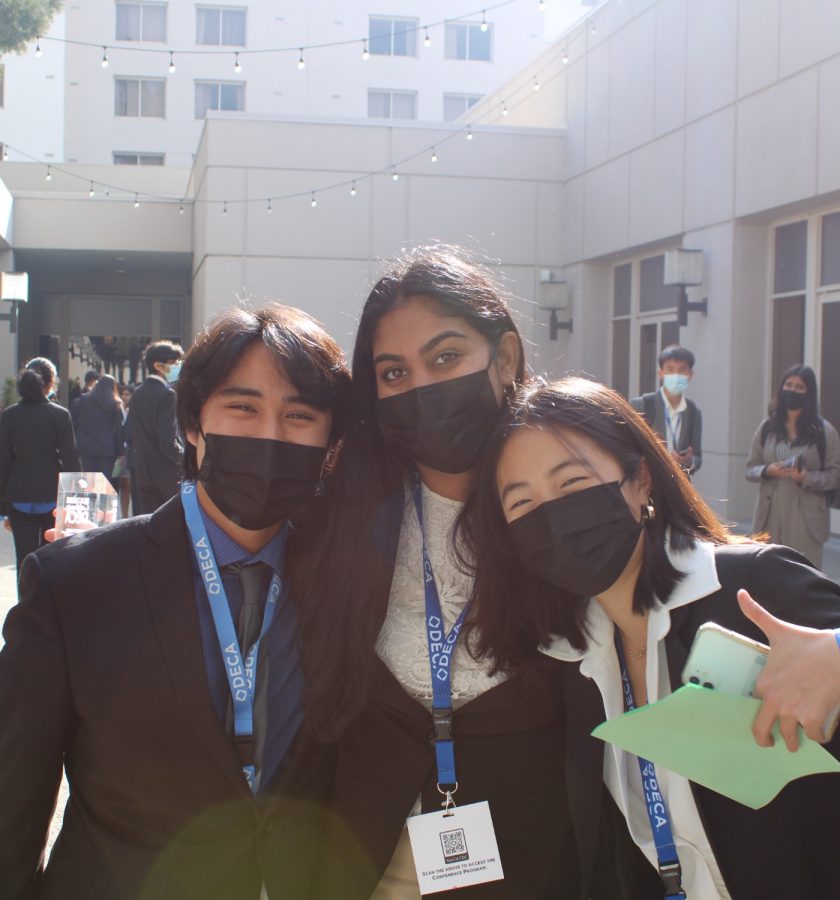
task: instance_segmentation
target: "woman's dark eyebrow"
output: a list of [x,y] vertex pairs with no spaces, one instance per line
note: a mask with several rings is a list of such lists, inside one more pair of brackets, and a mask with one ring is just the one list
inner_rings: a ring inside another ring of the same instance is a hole
[[[432,350],[439,343],[451,337],[467,339],[469,335],[453,330],[447,330],[439,334],[432,338],[419,348],[419,352],[422,356]],[[398,354],[383,353],[376,356],[373,361],[373,365],[375,366],[382,362],[403,362],[405,357]]]
[[469,337],[465,334],[454,330],[448,330],[443,332],[442,332],[425,343],[420,349],[420,354],[425,354],[434,348],[439,343],[451,337],[467,339]]

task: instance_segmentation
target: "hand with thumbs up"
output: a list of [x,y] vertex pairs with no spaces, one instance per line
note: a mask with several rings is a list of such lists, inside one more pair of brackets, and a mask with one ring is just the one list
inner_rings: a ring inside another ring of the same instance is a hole
[[824,728],[828,719],[840,704],[840,648],[834,631],[813,629],[794,625],[776,618],[755,601],[746,590],[738,590],[738,601],[744,615],[763,631],[770,645],[770,654],[763,672],[757,682],[755,694],[763,701],[752,728],[756,742],[762,746],[772,746],[771,728],[777,719],[788,750],[795,751],[798,746],[798,726],[802,726],[810,739],[825,743],[832,734],[824,734]]

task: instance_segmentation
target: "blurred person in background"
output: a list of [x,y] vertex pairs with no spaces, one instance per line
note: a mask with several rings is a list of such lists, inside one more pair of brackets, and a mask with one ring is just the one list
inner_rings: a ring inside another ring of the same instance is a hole
[[[100,373],[95,370],[89,370],[84,373],[83,385],[79,389],[79,393],[71,396],[70,401],[69,408],[74,427],[74,429],[78,429],[78,417],[79,413],[81,396],[87,395],[99,379]],[[78,380],[75,385],[78,387]]]
[[109,375],[103,375],[89,392],[80,398],[76,432],[77,442],[84,470],[88,472],[102,472],[117,490],[118,480],[114,476],[116,460],[124,454],[124,408],[119,395],[115,379]]
[[760,424],[755,433],[746,467],[746,479],[760,484],[753,525],[754,532],[767,532],[774,543],[790,546],[803,554],[819,569],[822,563],[823,546],[829,535],[830,521],[830,502],[834,491],[840,487],[840,439],[834,427],[819,415],[817,379],[812,368],[798,363],[783,374],[779,385],[774,412]]
[[172,386],[178,379],[183,351],[179,345],[166,341],[157,341],[146,347],[144,362],[149,376],[133,393],[128,425],[133,459],[137,501],[134,514],[151,513],[177,493],[184,453],[182,441],[178,434],[175,409],[176,397]]
[[17,388],[22,401],[7,408],[0,416],[0,511],[7,516],[6,525],[13,533],[18,574],[24,558],[43,544],[44,531],[53,526],[53,514],[56,504],[58,474],[63,471],[79,471],[80,464],[75,442],[73,426],[68,410],[47,399],[55,389],[57,381],[56,367],[49,359],[35,357],[18,374]]
[[117,463],[119,469],[118,478],[121,514],[124,519],[129,516],[129,501],[132,501],[132,510],[136,509],[136,500],[134,496],[134,489],[132,476],[133,462],[133,456],[131,452],[130,435],[128,424],[128,412],[134,388],[126,384],[119,384],[119,394],[123,404],[123,452]]

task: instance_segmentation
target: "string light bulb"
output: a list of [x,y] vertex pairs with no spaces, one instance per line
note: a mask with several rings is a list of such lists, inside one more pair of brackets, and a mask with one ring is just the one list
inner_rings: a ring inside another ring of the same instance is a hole
[[271,214],[273,212],[271,198],[267,198],[267,214]]
[[45,180],[48,182],[52,180],[51,166],[47,165]]
[[364,40],[363,43],[362,60],[366,62],[369,58],[369,53],[367,44],[367,40]]
[[40,36],[36,36],[36,40],[35,53],[36,58],[40,58],[42,55],[42,50],[40,44]]
[[3,162],[8,161],[8,150],[5,144],[3,144],[2,157]]
[[239,59],[239,54],[237,51],[235,54],[235,59],[234,66],[233,70],[235,74],[241,74],[242,68]]
[[135,209],[139,208],[140,204],[139,200],[139,196],[136,192],[135,196],[134,203],[133,205]]
[[509,114],[509,110],[505,100],[503,102],[502,109],[501,113],[503,117],[507,117]]
[[92,180],[90,183],[89,195],[90,199],[95,197],[95,193],[94,184]]
[[169,61],[168,72],[173,75],[176,71],[176,67],[174,59],[174,55],[173,51],[169,51]]
[[594,34],[596,33],[596,23],[594,19],[593,20],[591,24],[591,33]]
[[392,181],[397,182],[399,179],[399,175],[396,169],[396,167],[395,166],[392,170]]
[[183,198],[179,203],[179,215],[183,215],[185,211],[184,209]]
[[471,128],[471,126],[468,126],[466,134],[466,140],[468,141],[472,141],[473,139],[473,134]]
[[539,12],[544,13],[546,9],[546,4],[545,0],[539,0],[538,7]]
[[311,194],[311,202],[310,204],[312,208],[318,207],[317,206],[317,201],[314,190]]
[[223,205],[222,214],[226,215],[228,211],[226,199],[224,202],[223,200]]
[[429,33],[428,26],[423,30],[425,30],[424,43],[424,47],[429,48],[432,42]]
[[538,80],[537,76],[534,76],[533,87],[533,91],[537,93],[540,89],[540,84]]
[[568,52],[567,49],[564,49],[562,60],[562,61],[564,65],[568,64],[569,60]]
[[482,10],[482,20],[480,24],[480,28],[481,32],[487,33],[489,26],[486,20],[486,14],[484,10]]
[[434,147],[432,147],[431,157],[431,161],[432,163],[436,163],[438,158],[436,151]]
[[109,67],[109,62],[107,54],[107,47],[103,45],[103,55],[101,61],[101,68],[105,69]]
[[302,46],[299,51],[300,54],[297,66],[299,70],[303,70],[305,67],[305,63]]
[[356,184],[354,180],[351,185],[350,191],[350,195],[351,197],[355,197],[357,193]]

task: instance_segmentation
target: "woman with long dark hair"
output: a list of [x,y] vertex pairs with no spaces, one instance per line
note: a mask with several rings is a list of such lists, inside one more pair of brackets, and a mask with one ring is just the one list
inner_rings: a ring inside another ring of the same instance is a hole
[[17,376],[17,388],[22,401],[5,409],[0,416],[0,511],[7,515],[14,538],[18,573],[25,557],[43,544],[45,531],[54,526],[53,514],[56,504],[58,474],[63,471],[77,471],[80,467],[71,418],[67,410],[48,399],[54,391],[57,380],[56,368],[50,360],[38,357],[30,360]]
[[746,470],[746,479],[761,484],[753,524],[754,533],[767,532],[773,541],[797,549],[817,567],[821,567],[823,546],[830,532],[830,495],[840,487],[840,439],[834,427],[819,415],[817,379],[812,368],[798,363],[786,371],[780,381],[773,413],[761,423],[754,436]]
[[78,417],[77,440],[84,470],[90,472],[102,472],[117,490],[118,478],[113,477],[116,460],[125,453],[124,430],[124,409],[115,379],[107,374],[101,376],[91,390],[80,397]]
[[354,414],[330,484],[324,518],[317,526],[320,540],[308,544],[321,554],[307,560],[304,551],[291,563],[302,583],[292,590],[298,600],[310,722],[326,737],[338,737],[339,759],[333,808],[336,824],[325,852],[317,896],[398,900],[421,896],[405,824],[412,815],[488,801],[505,879],[468,888],[474,897],[578,898],[579,888],[564,774],[556,765],[565,745],[556,688],[559,666],[532,653],[514,673],[501,673],[491,661],[474,659],[472,641],[458,640],[473,590],[473,577],[456,552],[455,523],[471,490],[474,470],[504,405],[525,376],[522,344],[501,290],[488,271],[451,247],[435,246],[405,254],[374,286],[362,311],[353,356]]
[[[580,849],[581,879],[584,893],[597,869],[591,849],[602,826],[591,797],[603,779],[633,838],[663,882],[637,897],[685,896],[707,900],[719,898],[797,900],[836,892],[833,848],[840,842],[840,779],[823,775],[790,784],[770,805],[754,811],[656,765],[653,789],[649,764],[590,736],[601,721],[664,697],[677,689],[689,648],[700,625],[710,620],[760,641],[764,636],[740,610],[737,593],[744,588],[774,614],[799,624],[833,628],[840,625],[840,589],[793,550],[731,536],[668,455],[657,437],[618,392],[582,378],[567,378],[549,386],[534,386],[521,393],[505,421],[488,443],[469,520],[468,546],[486,564],[476,571],[478,652],[506,672],[536,645],[549,657],[566,662],[563,684],[568,750],[565,759],[572,815]],[[655,789],[655,816],[644,797]],[[661,840],[667,821],[674,839]],[[836,739],[828,746],[838,756],[840,744]]]

